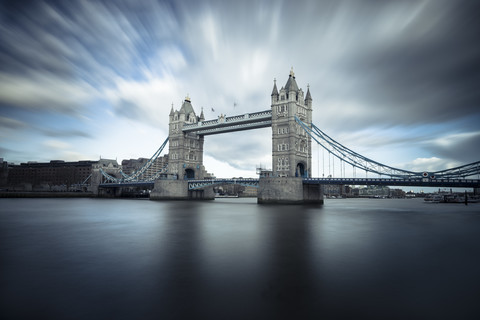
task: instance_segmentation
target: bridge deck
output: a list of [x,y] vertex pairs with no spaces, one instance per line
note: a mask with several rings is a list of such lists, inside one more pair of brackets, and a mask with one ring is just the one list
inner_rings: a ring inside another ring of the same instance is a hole
[[430,178],[422,179],[404,179],[382,178],[304,178],[303,180],[304,184],[325,184],[336,185],[340,184],[347,185],[372,185],[395,186],[411,186],[434,187],[461,187],[476,188],[480,187],[480,180],[476,179],[428,179]]
[[[395,186],[409,186],[432,187],[455,187],[480,188],[480,179],[403,179],[381,178],[304,178],[302,183],[307,184],[343,185],[372,185]],[[197,189],[216,184],[237,184],[253,186],[258,186],[259,179],[251,178],[240,178],[236,179],[232,178],[220,178],[218,179],[188,180],[190,190]],[[149,187],[153,188],[155,182],[139,182],[113,183],[106,183],[100,184],[100,187],[106,188],[121,187]]]
[[272,122],[271,119],[272,117],[271,110],[266,110],[264,111],[228,117],[219,117],[218,119],[203,121],[192,124],[187,124],[183,127],[182,131],[186,133],[192,132],[201,135],[208,135],[239,131],[254,129],[258,128],[271,127]]

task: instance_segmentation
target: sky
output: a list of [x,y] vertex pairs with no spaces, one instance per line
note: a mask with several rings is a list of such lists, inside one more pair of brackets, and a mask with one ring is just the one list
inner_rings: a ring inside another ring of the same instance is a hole
[[[197,114],[203,109],[207,120],[217,118],[220,114],[233,115],[269,109],[274,78],[279,89],[285,85],[292,66],[298,86],[306,92],[308,84],[313,100],[313,123],[343,145],[373,160],[395,167],[419,172],[445,169],[480,160],[480,18],[480,1],[360,1],[36,1],[0,1],[0,157],[11,163],[58,160],[75,161],[80,160],[150,158],[168,136],[168,117],[171,108],[179,109],[187,94]],[[204,162],[206,169],[218,177],[255,177],[256,166],[271,168],[271,127],[253,130],[205,137]],[[328,166],[328,156],[317,145],[313,149],[313,176],[340,175],[340,164]]]

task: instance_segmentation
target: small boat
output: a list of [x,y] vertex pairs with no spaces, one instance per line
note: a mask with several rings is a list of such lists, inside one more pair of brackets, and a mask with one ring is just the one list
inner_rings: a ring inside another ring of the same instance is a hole
[[465,198],[462,196],[455,194],[447,194],[449,195],[445,195],[443,201],[440,202],[444,203],[465,203]]
[[428,195],[428,196],[424,198],[424,202],[429,203],[438,203],[443,202],[444,198],[444,195],[438,194],[434,194],[432,195]]
[[216,194],[215,197],[216,198],[237,198],[239,197],[238,194],[234,195],[222,194],[224,195],[220,194]]

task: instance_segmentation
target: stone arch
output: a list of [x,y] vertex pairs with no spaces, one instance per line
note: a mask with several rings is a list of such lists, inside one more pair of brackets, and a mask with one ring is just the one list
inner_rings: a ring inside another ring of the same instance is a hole
[[185,169],[185,171],[184,178],[187,179],[194,179],[195,177],[195,171],[193,169],[189,168]]
[[295,176],[298,177],[307,177],[307,169],[304,164],[303,162],[298,162],[296,166]]

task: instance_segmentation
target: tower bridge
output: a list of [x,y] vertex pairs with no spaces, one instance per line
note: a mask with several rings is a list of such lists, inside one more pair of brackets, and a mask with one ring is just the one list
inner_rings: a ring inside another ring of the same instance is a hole
[[[326,134],[312,123],[313,102],[309,86],[306,93],[298,86],[292,69],[285,85],[278,90],[275,79],[271,95],[271,106],[268,110],[232,116],[220,115],[217,119],[205,120],[203,109],[197,117],[190,99],[187,95],[179,111],[172,108],[169,115],[169,136],[152,157],[143,167],[128,175],[122,172],[115,172],[99,168],[93,181],[97,189],[142,186],[154,187],[150,195],[150,199],[214,199],[213,186],[217,184],[234,183],[258,187],[258,203],[323,203],[323,185],[332,184],[418,186],[469,187],[480,188],[480,179],[472,179],[475,175],[480,176],[480,161],[454,168],[433,172],[414,172],[385,165],[363,156],[342,145]],[[272,127],[272,170],[262,173],[259,179],[214,179],[207,172],[203,164],[204,136],[261,128]],[[355,168],[387,178],[312,178],[312,140],[327,151],[330,155]],[[168,154],[161,158],[160,155],[166,147],[168,141]],[[162,166],[155,165],[160,161]]]

